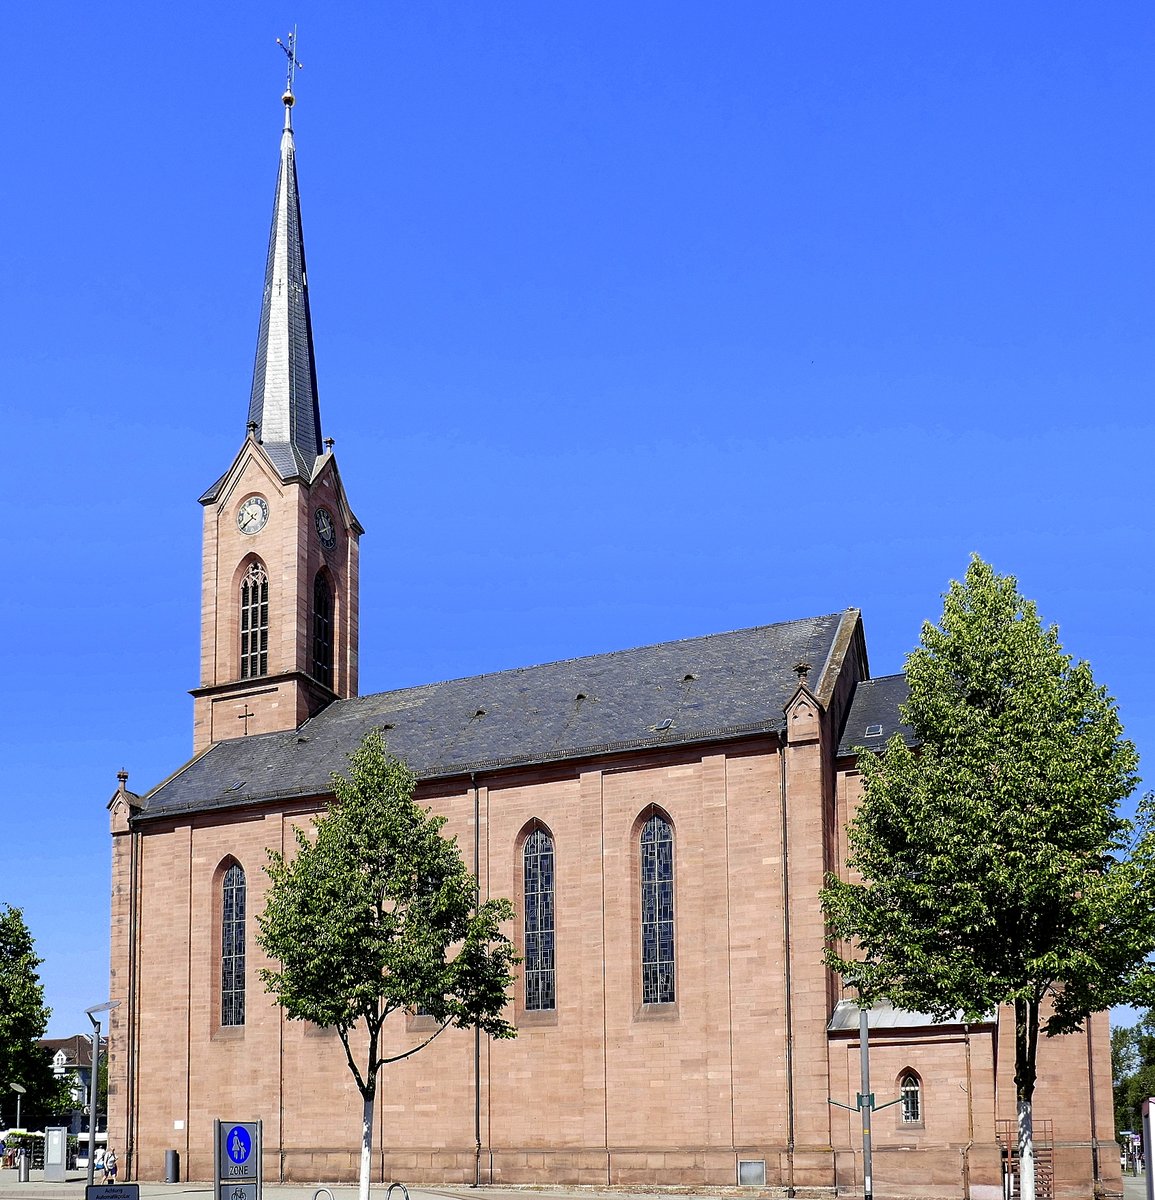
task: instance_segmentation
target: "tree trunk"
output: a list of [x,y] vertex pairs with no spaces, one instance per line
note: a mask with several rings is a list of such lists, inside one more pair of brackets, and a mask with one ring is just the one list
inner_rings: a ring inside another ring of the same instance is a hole
[[369,1095],[363,1095],[363,1118],[360,1163],[359,1188],[359,1200],[369,1200],[372,1144],[374,1097],[371,1091]]
[[1015,1038],[1016,1068],[1015,1073],[1020,1194],[1021,1200],[1036,1200],[1036,1181],[1033,1130],[1033,1095],[1036,1079],[1036,1060],[1039,1026],[1039,1003],[1037,999],[1016,999],[1015,1004]]
[[1036,1193],[1035,1166],[1033,1131],[1032,1101],[1020,1099],[1017,1106],[1017,1117],[1019,1176],[1021,1200],[1035,1200]]

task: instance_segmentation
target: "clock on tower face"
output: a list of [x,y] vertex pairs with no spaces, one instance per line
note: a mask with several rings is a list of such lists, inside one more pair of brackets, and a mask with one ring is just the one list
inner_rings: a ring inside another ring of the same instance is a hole
[[332,515],[326,508],[322,507],[315,510],[315,524],[320,542],[327,549],[332,549],[336,543],[335,527]]
[[268,505],[264,498],[258,495],[254,495],[247,498],[242,502],[237,514],[237,526],[242,534],[251,535],[260,531],[265,525],[268,519],[269,511]]

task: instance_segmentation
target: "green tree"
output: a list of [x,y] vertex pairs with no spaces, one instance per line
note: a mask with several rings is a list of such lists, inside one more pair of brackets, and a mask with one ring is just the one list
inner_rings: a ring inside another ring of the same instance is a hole
[[[372,733],[352,756],[348,779],[334,774],[334,799],[326,812],[313,821],[315,837],[298,828],[293,858],[270,851],[267,871],[272,882],[260,924],[259,944],[280,966],[261,973],[267,987],[290,1018],[336,1028],[363,1101],[360,1174],[360,1200],[368,1200],[374,1101],[379,1070],[387,1064],[418,1052],[447,1026],[476,1027],[494,1038],[515,1037],[516,1030],[502,1017],[517,958],[499,923],[513,918],[512,904],[502,898],[479,903],[476,879],[465,870],[456,842],[441,833],[445,821],[414,802],[415,775],[387,752],[379,734]],[[420,1011],[435,1018],[437,1031],[399,1054],[384,1058],[381,1047],[383,1026],[390,1014],[399,1010]]]
[[43,960],[36,955],[33,939],[20,909],[7,905],[0,913],[0,1101],[15,1119],[16,1097],[10,1086],[15,1083],[26,1089],[20,1104],[22,1124],[27,1128],[35,1128],[67,1106],[64,1090],[52,1072],[51,1056],[39,1043],[46,1029],[51,1010],[45,1005],[38,970]]
[[1140,1130],[1142,1121],[1141,1106],[1144,1099],[1155,1095],[1155,1010],[1147,1009],[1134,1026],[1113,1028],[1111,1032],[1112,1068],[1115,1121],[1116,1130]]
[[1155,919],[1149,899],[1155,888],[1155,837],[1150,796],[1140,802],[1134,824],[1119,816],[1118,805],[1135,786],[1136,751],[1124,737],[1114,704],[1084,662],[1073,662],[1010,577],[999,576],[976,555],[963,582],[951,582],[939,626],[924,624],[920,646],[906,660],[909,697],[901,712],[919,744],[913,751],[896,735],[879,754],[859,750],[864,796],[849,829],[849,866],[861,880],[829,878],[822,897],[831,932],[840,941],[828,953],[828,962],[867,1004],[879,998],[944,1019],[959,1010],[973,1021],[1003,1005],[1013,1005],[1020,1175],[1024,1200],[1034,1200],[1033,1106],[1038,1038],[1079,1030],[1088,1014],[1150,994]]

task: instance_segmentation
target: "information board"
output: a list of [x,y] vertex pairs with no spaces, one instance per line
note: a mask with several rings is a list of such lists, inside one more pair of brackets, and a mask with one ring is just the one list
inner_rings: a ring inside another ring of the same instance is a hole
[[87,1185],[85,1191],[85,1200],[139,1200],[139,1185],[134,1183],[106,1185]]

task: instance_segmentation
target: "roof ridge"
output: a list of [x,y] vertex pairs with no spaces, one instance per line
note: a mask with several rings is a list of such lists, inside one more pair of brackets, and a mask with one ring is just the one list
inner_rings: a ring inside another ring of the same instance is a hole
[[771,623],[651,643],[507,668],[395,688],[389,688],[333,702],[342,705],[352,705],[386,695],[421,691],[476,680],[482,680],[599,659],[603,660],[670,646],[681,646],[723,638],[727,638],[790,626],[833,619],[841,620],[843,613],[835,612]]

